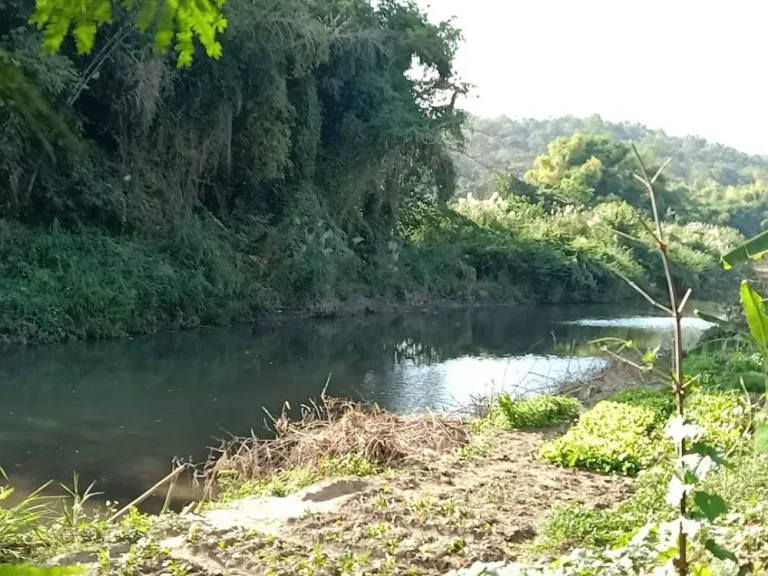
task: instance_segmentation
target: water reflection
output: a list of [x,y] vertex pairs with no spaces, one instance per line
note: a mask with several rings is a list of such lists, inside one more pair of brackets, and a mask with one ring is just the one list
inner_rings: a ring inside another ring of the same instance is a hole
[[[278,412],[286,399],[294,406],[318,394],[330,373],[329,393],[375,400],[389,410],[409,411],[450,409],[476,393],[510,387],[531,390],[595,370],[602,364],[589,340],[605,336],[631,338],[640,346],[653,346],[663,339],[662,328],[646,309],[591,307],[454,310],[437,313],[357,318],[331,322],[287,322],[280,325],[161,335],[130,340],[34,348],[9,348],[0,353],[0,464],[23,486],[32,487],[52,478],[66,482],[77,469],[83,481],[99,480],[99,488],[120,499],[136,494],[168,472],[172,456],[202,458],[214,437],[260,431],[263,420],[262,406]],[[614,319],[640,315],[645,321],[586,323],[583,319]],[[695,335],[701,326],[691,324],[687,333]]]

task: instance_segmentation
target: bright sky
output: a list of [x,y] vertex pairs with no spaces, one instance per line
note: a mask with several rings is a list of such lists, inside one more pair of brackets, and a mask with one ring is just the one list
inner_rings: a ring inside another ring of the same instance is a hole
[[465,41],[457,58],[457,68],[462,78],[476,86],[464,107],[477,115],[544,118],[565,115],[587,116],[596,113],[608,120],[641,122],[674,135],[696,134],[753,153],[768,154],[768,2],[761,0],[417,0],[434,21],[456,16],[456,24],[464,33]]

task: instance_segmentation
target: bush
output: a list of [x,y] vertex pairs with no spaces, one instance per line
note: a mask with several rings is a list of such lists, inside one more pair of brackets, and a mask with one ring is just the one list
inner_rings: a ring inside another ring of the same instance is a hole
[[617,472],[628,475],[633,475],[649,465],[658,454],[660,442],[659,415],[657,411],[647,407],[609,401],[602,401],[580,418],[578,422],[563,436],[545,444],[542,448],[541,455],[550,462],[564,466],[587,468],[602,472]]
[[703,440],[728,452],[744,450],[746,443],[751,416],[738,392],[697,391],[688,397],[686,404],[687,416],[704,429],[704,436]]
[[742,390],[742,379],[745,387],[749,392],[761,393],[765,392],[765,377],[763,371],[763,362],[760,354],[742,351],[727,354],[722,353],[689,355],[684,362],[684,370],[687,377],[699,376],[699,387],[706,388],[731,389]]
[[674,409],[674,397],[669,389],[629,388],[618,393],[610,399],[612,402],[628,404],[634,406],[644,407],[653,410],[658,416],[658,422],[666,421],[672,413]]
[[577,417],[581,408],[581,403],[574,398],[561,396],[545,395],[522,399],[514,399],[508,394],[503,394],[498,398],[497,407],[498,415],[504,426],[512,428],[545,428],[572,421]]

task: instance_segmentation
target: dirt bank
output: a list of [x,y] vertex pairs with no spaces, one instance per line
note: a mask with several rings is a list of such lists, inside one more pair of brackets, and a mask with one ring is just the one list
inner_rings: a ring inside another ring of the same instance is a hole
[[[277,441],[241,441],[230,446],[226,456],[210,469],[220,476],[227,467],[241,477],[228,492],[219,493],[220,501],[157,528],[126,553],[124,547],[101,553],[99,563],[91,556],[90,574],[125,575],[127,565],[134,575],[185,574],[189,576],[237,575],[440,574],[481,561],[516,560],[521,546],[535,538],[548,512],[562,503],[580,503],[607,508],[628,495],[629,483],[624,479],[550,466],[538,459],[539,445],[557,431],[529,432],[506,430],[479,433],[472,422],[444,416],[401,417],[376,411],[364,411],[349,403],[324,408],[300,423],[277,422]],[[322,470],[322,463],[350,448],[377,464],[375,474],[324,477],[292,493],[274,483],[289,459],[302,470]],[[421,445],[417,459],[406,455],[414,443]],[[316,456],[316,468],[310,468],[311,453]]]

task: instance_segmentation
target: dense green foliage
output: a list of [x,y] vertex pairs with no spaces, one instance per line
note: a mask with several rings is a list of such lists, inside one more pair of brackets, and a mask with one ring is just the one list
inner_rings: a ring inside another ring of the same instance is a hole
[[[223,48],[216,38],[217,33],[223,32],[228,25],[220,10],[226,0],[180,0],[164,3],[161,10],[156,0],[122,0],[118,6],[127,10],[138,10],[137,24],[140,30],[147,31],[154,23],[155,31],[155,49],[159,52],[165,51],[175,39],[179,66],[191,66],[194,49],[193,38],[199,39],[209,57],[220,58]],[[74,2],[67,0],[35,0],[35,10],[30,21],[45,31],[43,44],[45,51],[54,52],[59,50],[71,27],[79,54],[88,53],[93,49],[99,27],[113,22],[113,0],[93,0]]]
[[[632,389],[619,392],[611,401],[602,401],[586,413],[562,436],[544,445],[541,453],[548,461],[565,466],[587,468],[602,472],[616,472],[633,475],[655,463],[663,450],[672,446],[664,439],[663,430],[673,409],[673,399],[668,390]],[[750,416],[741,396],[733,391],[697,390],[686,399],[686,409],[689,416],[703,428],[702,441],[727,452],[739,451],[745,447],[746,434],[750,425]]]
[[504,427],[522,429],[533,428],[544,428],[566,423],[575,419],[579,414],[582,404],[576,399],[564,396],[542,395],[529,398],[513,398],[507,393],[500,395],[497,401],[496,413],[492,416],[498,418],[500,424]]
[[[686,400],[686,411],[690,418],[703,427],[702,440],[729,452],[728,466],[720,467],[705,477],[702,488],[710,493],[719,495],[728,505],[731,514],[723,520],[718,520],[715,533],[726,540],[728,549],[734,551],[741,562],[753,561],[755,569],[764,565],[765,508],[760,505],[768,493],[768,480],[765,456],[755,450],[749,440],[756,431],[753,423],[763,421],[764,411],[745,401],[745,395],[728,389],[734,374],[743,369],[762,365],[761,359],[741,353],[729,363],[725,358],[701,354],[690,356],[686,365],[686,374],[694,374],[700,366],[707,375],[698,380],[698,389]],[[632,496],[615,507],[606,509],[577,505],[567,505],[556,508],[548,518],[539,542],[540,549],[559,551],[578,545],[597,548],[625,546],[639,530],[650,522],[672,521],[677,511],[668,503],[667,488],[672,472],[669,461],[662,459],[640,473],[634,482]],[[628,389],[611,398],[611,402],[622,402],[656,411],[664,423],[672,410],[672,396],[668,390]]]
[[741,390],[742,380],[748,392],[761,393],[765,390],[762,358],[759,354],[748,351],[736,351],[734,352],[721,352],[705,354],[689,354],[685,361],[684,366],[686,375],[690,378],[697,376],[701,385],[710,388],[730,389]]
[[617,472],[631,476],[649,465],[656,455],[656,448],[660,441],[659,428],[659,414],[650,408],[622,403],[603,401],[582,416],[576,425],[569,429],[565,435],[545,445],[542,449],[542,455],[547,461],[567,466],[588,468],[603,472]]
[[[627,146],[611,139],[580,136],[553,142],[548,156],[528,160],[528,179],[500,178],[493,199],[456,201],[456,170],[448,150],[462,144],[463,114],[452,105],[468,88],[454,74],[453,60],[461,34],[448,23],[430,23],[414,4],[405,0],[245,1],[194,3],[218,32],[220,16],[230,22],[226,32],[213,36],[201,26],[177,19],[177,50],[186,65],[195,34],[201,42],[222,42],[211,58],[196,58],[191,66],[178,68],[177,57],[151,49],[159,34],[169,43],[167,26],[146,26],[153,2],[85,2],[69,8],[92,16],[58,10],[59,2],[37,2],[36,23],[51,26],[44,35],[27,23],[36,6],[31,0],[0,3],[0,62],[11,78],[0,86],[0,339],[23,342],[118,336],[167,328],[230,323],[282,308],[310,309],[326,315],[381,299],[408,304],[447,298],[464,301],[525,302],[595,302],[619,300],[631,293],[616,273],[657,289],[664,278],[641,218],[644,199],[634,179]],[[706,213],[668,226],[677,241],[671,255],[680,288],[691,287],[704,299],[732,278],[721,272],[717,257],[743,240],[733,229],[693,221],[720,221]],[[677,183],[670,183],[663,197],[670,216],[689,203]],[[76,42],[64,38],[73,21]],[[97,6],[115,7],[108,18]]]
[[[669,157],[673,160],[665,173],[667,180],[661,188],[664,209],[668,217],[689,221],[697,220],[736,228],[748,237],[757,234],[768,216],[768,161],[764,157],[747,155],[727,146],[710,143],[699,137],[672,137],[660,130],[652,130],[640,124],[606,122],[597,116],[586,118],[566,117],[548,120],[515,120],[504,117],[492,119],[472,119],[467,128],[468,140],[465,154],[456,154],[459,194],[471,193],[477,197],[487,197],[494,189],[493,181],[500,175],[510,174],[517,179],[519,189],[525,189],[523,178],[530,184],[545,183],[550,193],[556,193],[558,187],[550,184],[548,178],[565,165],[580,166],[569,175],[583,196],[583,185],[596,181],[595,194],[599,195],[606,190],[615,193],[622,184],[615,171],[624,160],[620,152],[625,142],[635,141],[641,155],[652,165],[659,165]],[[627,190],[630,196],[624,198],[632,204],[638,189],[630,182]],[[595,156],[590,148],[602,140],[606,144]],[[575,133],[582,133],[576,140],[566,140]],[[535,162],[533,173],[528,172]]]

